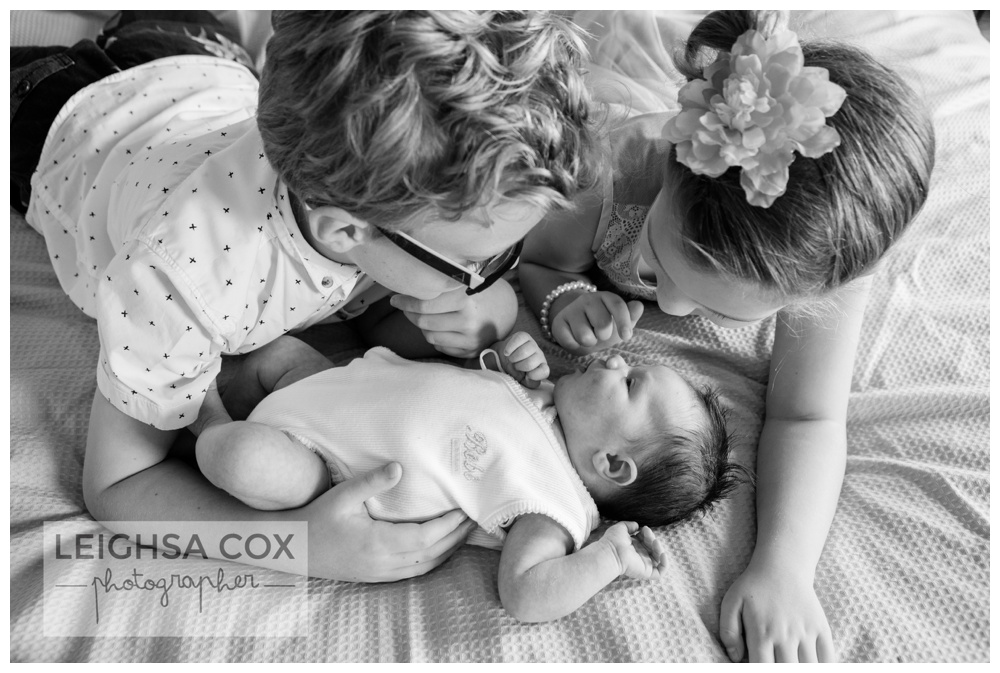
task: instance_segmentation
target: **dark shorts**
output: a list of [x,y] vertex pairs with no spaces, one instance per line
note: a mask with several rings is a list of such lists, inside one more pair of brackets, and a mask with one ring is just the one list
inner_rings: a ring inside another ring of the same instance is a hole
[[127,10],[118,13],[109,20],[95,40],[83,40],[70,47],[11,47],[11,205],[20,212],[25,213],[30,196],[30,178],[36,167],[49,127],[64,104],[79,90],[114,73],[160,58],[179,55],[209,55],[237,61],[252,69],[252,59],[239,42],[238,35],[222,24],[209,11],[149,11]]

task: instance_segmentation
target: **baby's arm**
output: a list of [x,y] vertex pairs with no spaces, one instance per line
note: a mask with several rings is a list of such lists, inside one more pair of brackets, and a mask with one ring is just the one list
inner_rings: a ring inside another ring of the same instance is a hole
[[[536,316],[540,316],[546,297],[563,284],[575,281],[590,282],[587,273],[595,264],[591,246],[597,231],[603,202],[591,194],[584,197],[580,210],[552,213],[527,236],[519,267],[520,287],[526,302]],[[584,355],[609,347],[630,338],[643,309],[642,302],[625,300],[614,292],[589,292],[573,288],[558,295],[548,308],[548,320],[553,340],[572,354]]]
[[549,517],[536,514],[521,516],[514,524],[505,541],[501,556],[498,582],[501,602],[511,615],[520,621],[535,622],[554,620],[573,612],[620,575],[644,579],[661,577],[665,556],[660,543],[649,528],[630,522],[619,522],[610,527],[599,540],[574,553],[572,540],[566,530]]
[[723,599],[720,622],[721,636],[732,660],[742,659],[744,635],[750,661],[833,661],[835,657],[830,628],[813,586],[815,570],[834,515],[845,469],[846,453],[846,414],[854,360],[869,286],[867,279],[841,293],[826,325],[813,318],[792,321],[780,315],[776,328],[764,427],[759,441],[757,465],[757,543],[748,567]]

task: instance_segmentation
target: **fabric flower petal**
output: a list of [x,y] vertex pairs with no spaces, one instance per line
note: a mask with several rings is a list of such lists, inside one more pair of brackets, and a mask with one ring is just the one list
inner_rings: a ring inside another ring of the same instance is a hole
[[805,157],[815,158],[830,152],[840,144],[839,132],[826,124],[826,119],[839,110],[846,96],[843,88],[829,81],[829,74],[825,68],[805,67],[803,53],[795,32],[780,29],[766,37],[752,29],[739,37],[728,54],[724,52],[703,71],[704,79],[696,79],[683,86],[679,94],[682,111],[664,125],[664,136],[675,144],[677,160],[697,174],[719,177],[731,166],[740,166],[742,185],[749,203],[766,208],[785,192],[791,164],[797,151]]

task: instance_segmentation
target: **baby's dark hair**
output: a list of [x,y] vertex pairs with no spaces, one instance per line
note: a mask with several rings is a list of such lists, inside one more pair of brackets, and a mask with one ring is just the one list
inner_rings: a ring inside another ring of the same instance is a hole
[[274,33],[267,45],[261,80],[257,118],[267,158],[296,195],[312,207],[335,205],[361,218],[390,228],[413,214],[428,212],[453,221],[497,198],[526,200],[542,208],[570,207],[574,195],[595,183],[600,152],[590,115],[590,98],[582,77],[587,52],[580,29],[564,18],[543,12],[369,11],[284,11],[273,14]]
[[[934,160],[935,141],[931,120],[922,99],[896,74],[859,49],[842,43],[801,41],[805,67],[823,67],[829,72],[829,80],[845,89],[847,96],[839,110],[825,122],[838,131],[842,144],[816,159],[797,154],[790,166],[786,191],[767,208],[750,205],[740,183],[741,169],[734,166],[717,178],[696,174],[676,160],[676,150],[671,150],[669,161],[673,202],[683,225],[685,257],[698,267],[754,283],[764,291],[801,299],[816,299],[871,271],[912,221],[927,197]],[[729,51],[742,33],[756,27],[760,14],[748,11],[711,12],[696,26],[677,65],[689,80],[703,78],[703,69],[719,51]]]
[[713,505],[728,496],[742,483],[754,483],[753,472],[730,460],[733,439],[728,427],[728,410],[723,407],[716,391],[707,387],[697,391],[707,417],[701,427],[682,430],[659,430],[653,436],[637,441],[634,446],[635,455],[646,456],[637,467],[638,473],[636,480],[627,486],[615,489],[613,496],[598,503],[600,513],[606,518],[631,521],[652,527],[669,525],[707,511]]

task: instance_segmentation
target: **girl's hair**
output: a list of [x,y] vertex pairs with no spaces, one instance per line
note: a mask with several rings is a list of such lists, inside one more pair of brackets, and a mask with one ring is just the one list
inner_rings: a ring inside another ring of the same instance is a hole
[[598,153],[589,118],[590,101],[581,69],[587,54],[579,29],[561,17],[537,12],[398,11],[299,11],[274,13],[274,32],[267,46],[259,96],[258,122],[268,159],[297,196],[312,206],[335,205],[361,218],[389,227],[418,212],[434,212],[452,220],[499,197],[525,199],[543,208],[569,206],[574,194],[594,183]]
[[[817,298],[871,271],[921,208],[927,195],[934,158],[934,131],[922,101],[900,77],[857,48],[830,42],[801,42],[805,66],[827,68],[830,80],[846,90],[846,101],[825,124],[838,130],[842,143],[832,151],[814,160],[797,154],[789,167],[787,190],[768,209],[750,205],[740,184],[740,167],[733,167],[717,178],[697,175],[676,160],[676,149],[669,156],[674,205],[683,223],[686,256],[694,265],[754,283],[765,291],[796,298]],[[722,11],[710,13],[692,32],[682,57],[676,58],[679,70],[690,80],[703,77],[703,69],[719,51],[728,51],[742,33],[757,26],[757,14],[746,11]]]

